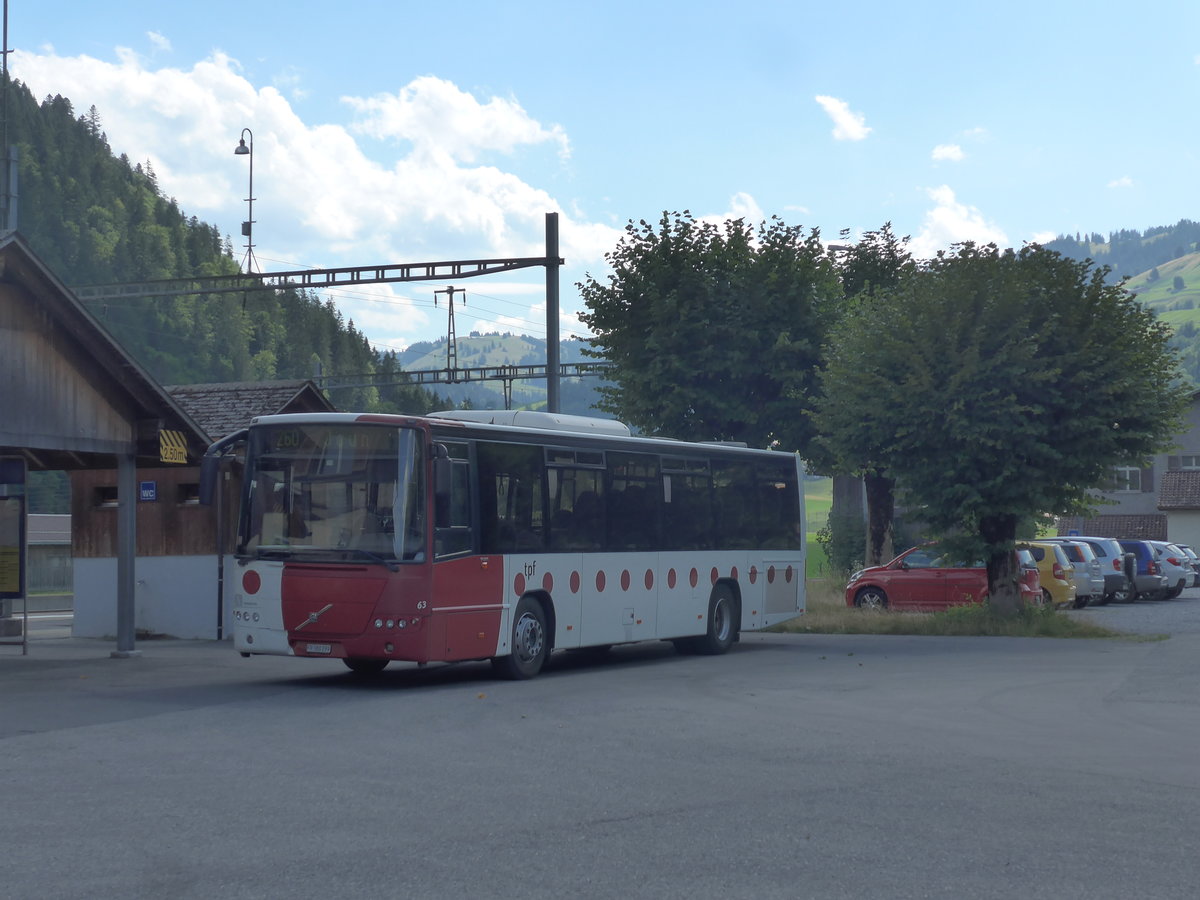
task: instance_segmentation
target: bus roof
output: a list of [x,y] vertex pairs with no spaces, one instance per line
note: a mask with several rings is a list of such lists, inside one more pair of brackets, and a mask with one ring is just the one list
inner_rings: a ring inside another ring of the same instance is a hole
[[535,428],[547,430],[625,436],[632,436],[629,427],[623,423],[610,419],[526,410],[450,410],[428,413],[429,418],[447,419],[513,427]]
[[689,450],[709,453],[785,455],[781,452],[755,448],[728,442],[689,442],[670,438],[633,435],[625,424],[612,420],[520,410],[458,410],[415,416],[380,413],[323,412],[268,415],[252,418],[251,425],[271,426],[309,424],[366,424],[404,426],[429,425],[442,428],[459,428],[489,435],[523,435],[538,443],[545,443],[553,436],[560,436],[565,442],[594,441],[627,446],[632,451],[647,451],[652,445],[656,452],[686,454]]

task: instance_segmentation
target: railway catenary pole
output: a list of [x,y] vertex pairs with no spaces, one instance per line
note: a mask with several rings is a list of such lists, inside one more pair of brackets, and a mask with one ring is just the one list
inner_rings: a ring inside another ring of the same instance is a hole
[[[84,302],[100,300],[241,292],[253,289],[300,289],[317,290],[352,285],[424,281],[482,276],[542,265],[546,271],[547,337],[547,412],[561,413],[560,386],[562,373],[559,337],[560,271],[564,261],[559,255],[559,234],[558,213],[545,213],[546,256],[542,257],[451,261],[303,270],[263,273],[249,271],[235,275],[207,276],[126,283],[78,285],[71,288],[79,299]],[[594,370],[579,374],[593,374]]]
[[547,411],[551,413],[561,413],[560,400],[560,356],[559,333],[559,269],[561,261],[559,257],[558,213],[546,213],[546,276],[547,324],[546,350],[547,360]]

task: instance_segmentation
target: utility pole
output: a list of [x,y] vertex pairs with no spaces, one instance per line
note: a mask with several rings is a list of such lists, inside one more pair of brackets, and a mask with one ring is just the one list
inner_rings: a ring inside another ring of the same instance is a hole
[[545,220],[546,259],[547,341],[547,411],[551,413],[561,413],[560,398],[559,291],[559,269],[562,261],[559,257],[559,233],[557,213],[546,213]]
[[449,285],[446,289],[435,290],[435,306],[439,305],[436,294],[446,294],[448,298],[448,337],[447,360],[447,371],[451,373],[451,382],[454,383],[453,374],[458,369],[457,362],[456,337],[454,315],[454,295],[458,293],[463,295],[463,302],[465,306],[465,289],[459,289]]
[[0,181],[2,185],[0,192],[0,234],[16,231],[18,224],[17,211],[17,173],[18,153],[17,146],[9,146],[8,123],[8,104],[10,89],[8,67],[8,59],[10,52],[8,44],[8,0],[3,1],[3,46],[0,50],[2,61],[3,94],[0,99],[0,151],[3,155],[0,165]]

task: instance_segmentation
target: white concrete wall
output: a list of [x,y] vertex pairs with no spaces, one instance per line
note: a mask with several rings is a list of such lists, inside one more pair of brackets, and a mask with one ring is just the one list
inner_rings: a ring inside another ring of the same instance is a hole
[[[135,563],[135,626],[137,630],[184,639],[214,639],[218,638],[217,619],[217,558],[214,554],[205,556],[167,557],[138,557]],[[82,558],[74,560],[74,612],[73,635],[77,637],[102,638],[115,636],[117,628],[116,595],[118,561],[114,558]]]
[[1173,543],[1187,544],[1199,553],[1200,551],[1200,510],[1172,510],[1167,513],[1168,529],[1168,540]]

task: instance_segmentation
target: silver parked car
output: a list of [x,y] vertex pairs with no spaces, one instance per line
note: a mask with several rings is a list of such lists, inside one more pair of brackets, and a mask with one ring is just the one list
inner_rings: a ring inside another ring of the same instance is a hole
[[1171,543],[1159,541],[1149,541],[1154,550],[1157,560],[1167,581],[1164,593],[1164,599],[1171,599],[1179,596],[1186,587],[1190,585],[1194,575],[1189,558],[1178,547]]
[[1074,568],[1073,579],[1076,586],[1076,597],[1073,608],[1083,608],[1091,603],[1101,605],[1105,592],[1105,577],[1099,560],[1089,544],[1077,538],[1055,538],[1051,539],[1062,546]]
[[1089,545],[1100,563],[1105,582],[1104,593],[1098,605],[1104,605],[1110,602],[1124,603],[1130,599],[1133,593],[1130,577],[1126,570],[1124,555],[1125,551],[1116,538],[1084,536],[1070,536],[1069,539],[1083,542]]
[[1087,543],[1099,562],[1104,581],[1103,593],[1099,599],[1091,602],[1097,605],[1105,605],[1111,602],[1123,603],[1129,601],[1134,594],[1129,574],[1126,570],[1125,551],[1116,538],[1069,535],[1058,539]]
[[1190,587],[1200,587],[1200,557],[1193,548],[1185,544],[1175,544],[1189,558],[1194,574]]

